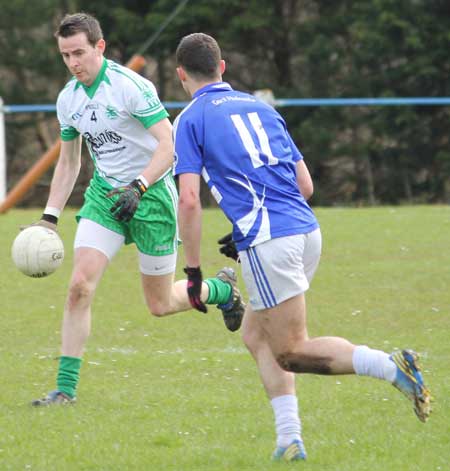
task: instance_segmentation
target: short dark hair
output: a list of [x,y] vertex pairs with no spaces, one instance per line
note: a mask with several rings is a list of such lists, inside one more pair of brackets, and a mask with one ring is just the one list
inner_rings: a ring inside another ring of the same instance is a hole
[[95,46],[99,40],[103,38],[103,32],[97,19],[87,13],[79,12],[81,13],[68,14],[63,18],[55,34],[55,38],[61,37],[66,38],[81,33],[85,33],[88,41],[93,46]]
[[219,64],[221,59],[221,50],[216,40],[212,37],[203,33],[192,33],[182,38],[176,50],[176,59],[177,65],[181,66],[189,73],[196,77],[211,79],[217,77]]

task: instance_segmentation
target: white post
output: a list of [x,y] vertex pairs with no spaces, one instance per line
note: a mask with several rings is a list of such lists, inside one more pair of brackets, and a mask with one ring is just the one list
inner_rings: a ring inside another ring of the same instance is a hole
[[4,118],[5,114],[3,108],[3,100],[0,96],[0,203],[4,201],[6,197],[6,154],[5,131],[5,120]]

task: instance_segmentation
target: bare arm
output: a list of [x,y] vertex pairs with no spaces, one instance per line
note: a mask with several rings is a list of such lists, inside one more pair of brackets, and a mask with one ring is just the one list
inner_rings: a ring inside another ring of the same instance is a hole
[[50,189],[47,205],[58,209],[62,211],[72,191],[79,174],[81,163],[81,136],[69,141],[62,141],[59,158],[55,167]]
[[143,170],[142,174],[147,180],[150,186],[154,183],[172,166],[174,159],[174,151],[172,135],[172,125],[168,119],[164,119],[148,128],[149,132],[157,139],[158,145],[148,166]]
[[303,159],[298,161],[296,165],[297,181],[298,186],[301,193],[306,201],[312,196],[314,189],[312,180],[308,169]]
[[180,235],[183,242],[186,264],[189,267],[200,267],[200,247],[202,227],[202,208],[200,198],[200,178],[199,174],[187,173],[179,176],[179,189],[180,195],[179,199],[178,218],[180,230]]

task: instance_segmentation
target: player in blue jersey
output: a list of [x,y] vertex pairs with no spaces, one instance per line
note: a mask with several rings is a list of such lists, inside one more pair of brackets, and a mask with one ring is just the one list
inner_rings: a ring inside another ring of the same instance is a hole
[[430,394],[423,381],[414,352],[406,350],[390,354],[363,346],[356,346],[343,338],[333,337],[310,338],[307,333],[305,295],[319,262],[321,250],[321,236],[318,222],[306,201],[312,193],[313,185],[302,155],[292,140],[283,119],[273,108],[250,95],[233,90],[222,78],[225,67],[218,44],[212,37],[201,33],[194,33],[183,38],[178,46],[176,54],[178,76],[185,91],[192,97],[192,101],[177,118],[174,125],[176,165],[175,173],[179,178],[180,199],[178,216],[187,265],[198,270],[201,264],[200,253],[202,211],[199,193],[202,175],[220,207],[233,225],[232,239],[223,248],[229,254],[236,245],[249,298],[243,322],[243,340],[256,361],[266,391],[274,410],[277,438],[273,459],[292,461],[306,458],[296,397],[294,373],[337,374],[358,374],[388,380],[414,402],[414,411],[423,422],[430,414]]

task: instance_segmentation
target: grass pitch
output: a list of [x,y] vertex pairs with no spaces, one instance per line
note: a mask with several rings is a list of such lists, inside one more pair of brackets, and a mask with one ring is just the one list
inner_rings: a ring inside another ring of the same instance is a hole
[[[322,261],[307,297],[310,336],[337,335],[387,351],[408,346],[421,353],[425,377],[435,398],[434,411],[426,425],[416,420],[410,403],[386,382],[352,376],[321,377],[307,374],[296,379],[308,462],[289,465],[270,463],[275,438],[271,406],[266,399],[253,362],[237,334],[225,330],[219,311],[212,307],[207,315],[192,311],[162,319],[151,318],[144,307],[134,247],[124,248],[113,262],[99,288],[93,308],[93,328],[81,372],[77,406],[33,410],[28,402],[54,388],[59,349],[60,321],[70,274],[74,231],[74,211],[65,210],[59,229],[66,248],[66,260],[56,273],[44,279],[28,279],[13,266],[9,250],[19,225],[38,219],[41,210],[14,210],[0,217],[0,292],[2,329],[0,333],[0,470],[159,470],[188,471],[209,470],[271,470],[285,467],[314,470],[426,471],[450,469],[450,381],[448,371],[450,356],[450,273],[450,207],[444,206],[360,209],[316,209],[322,229],[324,245]],[[230,262],[218,253],[215,241],[229,230],[229,225],[218,210],[205,211],[202,271],[208,277]],[[180,251],[178,277],[182,277],[183,255]]]

